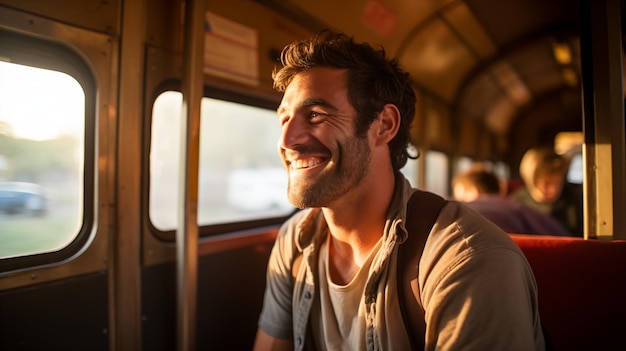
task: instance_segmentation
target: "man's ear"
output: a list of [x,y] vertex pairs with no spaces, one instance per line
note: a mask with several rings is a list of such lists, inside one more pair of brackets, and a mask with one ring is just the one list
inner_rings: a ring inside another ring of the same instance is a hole
[[395,136],[399,130],[401,118],[400,113],[398,109],[395,105],[391,104],[385,104],[382,109],[378,116],[376,126],[376,145],[388,144]]

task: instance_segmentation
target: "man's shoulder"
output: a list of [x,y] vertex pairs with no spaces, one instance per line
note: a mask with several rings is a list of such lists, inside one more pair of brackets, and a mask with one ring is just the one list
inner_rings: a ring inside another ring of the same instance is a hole
[[464,251],[474,251],[489,248],[499,247],[517,249],[517,247],[508,234],[495,224],[465,205],[456,201],[448,201],[442,210],[429,237],[429,241],[433,244],[438,243],[442,248],[454,246],[459,250]]
[[473,209],[482,214],[482,211],[490,211],[503,212],[516,213],[523,205],[522,203],[509,198],[507,198],[497,195],[486,194],[482,195],[475,200],[470,202],[464,203],[464,205]]
[[429,236],[424,249],[424,253],[420,262],[420,272],[424,272],[423,278],[423,283],[440,281],[446,275],[460,270],[471,269],[483,269],[475,267],[483,267],[491,265],[498,265],[502,257],[507,257],[514,261],[520,262],[525,260],[522,252],[509,235],[496,225],[462,204],[455,201],[449,201],[442,210]]
[[302,222],[307,218],[311,210],[312,209],[303,209],[299,210],[290,216],[281,226],[278,234],[278,238],[283,238],[287,236],[292,236],[298,231],[298,227],[302,226]]
[[313,241],[317,233],[321,231],[321,227],[326,225],[325,224],[320,208],[308,208],[299,211],[294,214],[283,223],[279,231],[276,241],[296,245],[299,251],[301,251]]
[[289,217],[287,219],[283,224],[282,226],[296,225],[304,219],[311,210],[310,208],[305,208],[307,209],[302,209],[298,210],[295,212]]

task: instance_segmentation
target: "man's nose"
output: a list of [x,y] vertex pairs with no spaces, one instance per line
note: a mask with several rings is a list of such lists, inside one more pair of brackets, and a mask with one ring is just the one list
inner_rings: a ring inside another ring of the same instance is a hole
[[303,118],[299,118],[295,116],[293,116],[286,121],[282,126],[282,130],[279,142],[279,147],[283,149],[292,149],[296,146],[303,143],[306,139],[307,125]]

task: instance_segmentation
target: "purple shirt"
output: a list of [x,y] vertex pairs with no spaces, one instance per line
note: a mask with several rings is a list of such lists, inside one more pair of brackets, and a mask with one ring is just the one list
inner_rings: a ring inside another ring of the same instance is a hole
[[531,208],[519,202],[496,195],[486,195],[486,194],[471,202],[466,202],[465,205],[487,218],[508,233],[531,234],[540,234],[562,236],[568,236],[569,232],[555,219],[548,215]]

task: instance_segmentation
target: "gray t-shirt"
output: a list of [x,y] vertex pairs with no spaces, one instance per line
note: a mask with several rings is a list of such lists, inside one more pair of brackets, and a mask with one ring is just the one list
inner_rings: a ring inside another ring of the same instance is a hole
[[[313,302],[313,307],[311,311],[311,323],[312,337],[316,341],[316,350],[322,351],[341,350],[361,351],[367,349],[366,338],[366,315],[364,299],[364,290],[370,274],[372,263],[380,248],[383,240],[379,240],[366,261],[359,270],[351,282],[345,285],[337,285],[332,282],[329,275],[328,240],[325,240],[320,249],[320,260],[318,270],[320,292],[317,299]],[[404,326],[394,328],[390,324],[384,330],[389,335],[383,339],[388,343],[382,350],[410,350],[410,344]],[[402,320],[399,304],[395,303],[385,304],[385,310],[378,313],[381,317],[379,323],[383,323]],[[390,285],[391,295],[395,295],[395,285]]]

